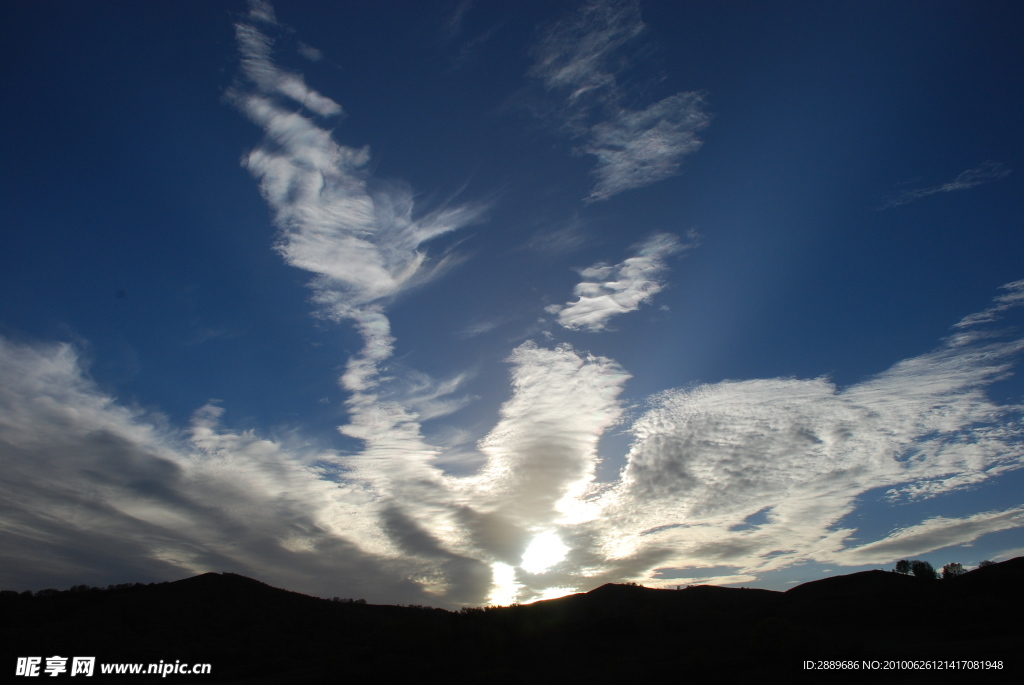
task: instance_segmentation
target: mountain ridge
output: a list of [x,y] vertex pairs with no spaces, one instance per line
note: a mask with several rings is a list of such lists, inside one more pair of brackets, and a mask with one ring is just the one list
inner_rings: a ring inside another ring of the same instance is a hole
[[[164,682],[247,683],[328,683],[352,677],[418,678],[433,671],[453,682],[507,682],[590,679],[596,682],[686,673],[744,678],[765,672],[782,672],[793,678],[811,676],[800,666],[805,660],[936,659],[1002,660],[1005,666],[989,677],[1006,678],[1024,633],[1017,616],[1024,588],[1024,557],[948,579],[930,581],[885,571],[868,571],[809,582],[785,591],[699,586],[670,590],[614,583],[556,599],[506,607],[466,608],[458,612],[428,607],[380,605],[322,599],[283,589],[234,573],[208,573],[162,584],[124,586],[106,591],[82,589],[32,597],[9,592],[0,597],[0,669],[12,674],[17,656],[92,655],[105,662],[156,662],[160,660],[213,664],[213,675],[169,677]],[[903,672],[902,683],[929,675]],[[133,682],[129,676],[118,676],[116,682]]]

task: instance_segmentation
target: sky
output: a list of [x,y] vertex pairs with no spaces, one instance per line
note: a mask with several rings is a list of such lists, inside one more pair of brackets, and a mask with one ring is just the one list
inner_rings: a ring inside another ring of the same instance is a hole
[[172,3],[5,3],[0,12],[3,245],[0,259],[0,587],[17,590],[169,580],[227,570],[308,594],[449,607],[533,601],[629,580],[655,588],[707,583],[781,590],[832,574],[891,567],[901,557],[972,565],[1024,555],[1024,386],[1018,374],[1024,351],[1024,130],[1024,7],[1014,2],[500,2],[482,0],[360,3],[208,0]]

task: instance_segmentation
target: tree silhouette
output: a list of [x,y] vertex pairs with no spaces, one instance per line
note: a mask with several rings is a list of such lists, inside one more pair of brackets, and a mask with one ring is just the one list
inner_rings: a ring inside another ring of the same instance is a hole
[[934,580],[936,577],[936,573],[930,562],[919,560],[915,560],[910,563],[911,573],[917,578]]
[[911,569],[911,564],[909,560],[903,559],[896,562],[894,572],[906,575],[910,573]]
[[990,560],[984,560],[979,563],[979,568],[983,567],[992,566],[996,564],[997,563]]
[[945,565],[942,570],[942,575],[943,579],[947,579],[963,575],[965,572],[961,564],[957,562],[952,562]]

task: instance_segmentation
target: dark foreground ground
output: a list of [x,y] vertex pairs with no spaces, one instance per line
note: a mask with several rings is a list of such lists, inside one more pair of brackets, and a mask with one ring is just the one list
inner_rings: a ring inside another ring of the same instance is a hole
[[[789,682],[884,681],[943,683],[1024,683],[1024,558],[1017,558],[951,579],[930,581],[883,571],[871,571],[806,583],[785,592],[700,586],[677,590],[658,590],[626,585],[605,585],[590,592],[524,606],[454,612],[438,609],[334,602],[285,591],[239,575],[211,573],[170,583],[99,590],[83,588],[35,597],[6,592],[0,598],[0,682],[169,683],[339,683],[360,682],[551,683],[660,682],[756,682],[775,674]],[[101,675],[100,663],[160,663],[211,663],[211,675]],[[44,674],[46,656],[96,656],[94,677]],[[18,657],[43,656],[39,677],[17,676]],[[847,669],[822,671],[829,661],[845,663]]]

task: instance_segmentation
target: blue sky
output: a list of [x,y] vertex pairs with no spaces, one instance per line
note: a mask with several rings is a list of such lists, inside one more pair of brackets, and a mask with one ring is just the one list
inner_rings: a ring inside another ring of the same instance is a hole
[[915,557],[970,565],[1021,554],[1024,524],[1020,305],[1024,304],[1021,168],[1024,58],[1017,44],[1023,11],[1013,3],[475,2],[71,4],[9,3],[3,10],[3,249],[0,253],[0,526],[3,587],[22,589],[171,579],[225,569],[312,594],[450,606],[536,600],[626,579],[657,587],[708,581],[775,588]]

